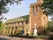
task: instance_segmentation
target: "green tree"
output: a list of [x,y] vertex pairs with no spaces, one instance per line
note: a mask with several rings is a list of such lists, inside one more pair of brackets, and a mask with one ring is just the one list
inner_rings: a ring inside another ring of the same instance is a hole
[[46,13],[46,15],[49,15],[53,14],[53,0],[43,0],[42,9],[44,9],[44,13]]
[[51,32],[53,32],[53,21],[49,21],[48,23],[48,27],[47,30]]
[[2,13],[6,13],[10,10],[9,9],[7,6],[7,5],[9,2],[11,6],[12,4],[16,3],[18,5],[20,2],[21,1],[23,0],[0,0],[0,17],[1,15],[0,22],[3,18],[2,17]]
[[2,31],[5,25],[4,24],[1,20],[0,22],[0,31]]
[[9,5],[16,3],[16,4],[21,3],[19,2],[23,0],[0,0],[0,15],[3,13],[9,12],[8,11],[6,7],[9,2],[11,4]]

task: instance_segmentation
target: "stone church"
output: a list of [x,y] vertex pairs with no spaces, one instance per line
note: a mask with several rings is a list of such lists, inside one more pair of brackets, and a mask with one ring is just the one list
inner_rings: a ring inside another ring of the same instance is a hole
[[[21,17],[8,20],[7,20],[5,24],[6,24],[6,28],[10,28],[11,30],[9,31],[11,35],[12,32],[14,33],[12,34],[17,33],[18,33],[17,27],[18,28],[22,27],[24,31],[24,35],[29,35],[34,34],[34,31],[36,27],[37,33],[44,33],[44,29],[47,27],[48,21],[48,17],[45,13],[44,15],[42,8],[40,7],[43,2],[42,0],[37,0],[37,2],[32,4],[30,4],[30,10],[29,15],[23,16]],[[13,30],[14,30],[13,32],[12,30]],[[7,30],[6,32],[8,32]]]

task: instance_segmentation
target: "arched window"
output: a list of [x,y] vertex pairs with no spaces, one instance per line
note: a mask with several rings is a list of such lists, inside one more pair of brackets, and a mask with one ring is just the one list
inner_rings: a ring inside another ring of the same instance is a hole
[[37,4],[36,6],[36,12],[37,10]]
[[33,14],[36,15],[35,9],[33,5]]

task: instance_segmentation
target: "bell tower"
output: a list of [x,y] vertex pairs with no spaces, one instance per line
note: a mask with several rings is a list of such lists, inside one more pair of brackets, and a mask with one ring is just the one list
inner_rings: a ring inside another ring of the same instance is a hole
[[43,0],[37,0],[37,4],[42,4],[43,2]]
[[[25,32],[29,34],[29,35],[33,34],[36,35],[36,33],[42,33],[43,34],[45,29],[47,26],[48,20],[48,16],[45,15],[47,14],[43,14],[43,12],[40,6],[41,4],[42,6],[43,0],[37,0],[37,2],[35,3],[30,5],[30,9],[29,18],[28,26],[29,24],[28,28],[29,28],[28,32]],[[35,27],[36,27],[36,28],[35,29]]]

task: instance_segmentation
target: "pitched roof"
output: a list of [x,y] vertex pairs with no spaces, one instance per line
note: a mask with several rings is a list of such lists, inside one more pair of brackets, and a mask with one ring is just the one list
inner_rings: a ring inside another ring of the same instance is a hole
[[25,16],[20,17],[7,20],[5,23],[10,23],[22,21],[28,21],[29,15],[25,15]]

